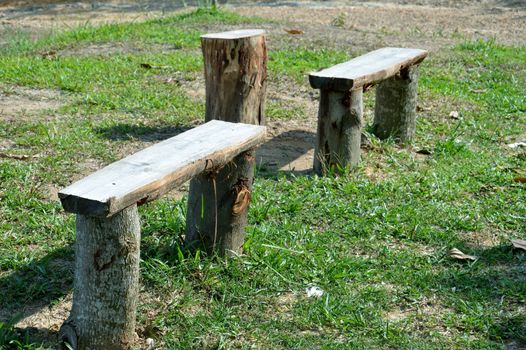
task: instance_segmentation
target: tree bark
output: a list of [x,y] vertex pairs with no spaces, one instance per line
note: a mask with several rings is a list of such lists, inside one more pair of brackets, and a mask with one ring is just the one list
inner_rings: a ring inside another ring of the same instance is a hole
[[340,170],[346,167],[356,165],[360,159],[361,132],[363,112],[363,103],[362,99],[363,91],[361,87],[347,92],[338,92],[334,91],[320,90],[320,102],[318,120],[317,141],[315,146],[314,171],[319,174],[326,172],[329,169]]
[[205,121],[216,119],[232,122],[241,122],[249,124],[264,125],[264,104],[267,82],[267,51],[264,31],[258,30],[246,30],[206,35],[202,36],[201,42],[204,59],[206,99],[206,106]]
[[[217,119],[226,121],[260,125],[264,124],[264,104],[266,89],[267,67],[267,56],[264,30],[242,30],[202,36],[202,47],[205,65],[206,103],[206,121]],[[213,163],[210,170],[192,179],[189,191],[185,245],[191,249],[201,248],[209,253],[215,253],[219,255],[242,253],[250,194],[252,187],[255,158],[253,151],[248,151],[234,158],[232,162],[221,169],[215,169]]]
[[194,250],[200,248],[209,253],[215,252],[221,255],[234,255],[242,253],[245,234],[244,230],[247,223],[247,214],[252,188],[255,160],[252,150],[239,155],[230,163],[220,169],[214,169],[203,173],[192,180],[189,194],[188,203],[186,236],[185,238],[187,247]]
[[140,224],[136,203],[109,218],[97,218],[78,214],[76,228],[77,234],[75,246],[76,256],[73,303],[72,310],[69,318],[62,327],[60,334],[61,343],[66,341],[77,349],[102,349],[115,350],[128,349],[136,339],[135,327],[136,311],[139,288],[140,230]]
[[414,65],[400,71],[400,73],[379,83],[376,89],[376,95],[375,114],[373,128],[375,134],[382,140],[392,136],[395,140],[405,142],[411,140],[414,135],[416,127],[417,84],[418,70],[418,66]]

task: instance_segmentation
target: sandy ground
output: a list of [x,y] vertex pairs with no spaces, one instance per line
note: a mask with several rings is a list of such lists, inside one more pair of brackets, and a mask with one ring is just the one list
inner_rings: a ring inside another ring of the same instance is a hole
[[[268,1],[259,7],[248,1],[229,2],[225,6],[234,11],[247,15],[255,15],[287,22],[286,26],[278,25],[267,25],[269,50],[284,46],[291,47],[308,44],[314,47],[331,47],[347,49],[351,52],[358,53],[384,46],[420,47],[431,51],[430,59],[443,48],[470,39],[495,39],[499,42],[515,45],[526,45],[526,1],[448,1],[444,0],[394,1],[314,1],[286,2]],[[64,28],[87,23],[93,24],[122,21],[133,21],[159,17],[183,9],[182,3],[175,1],[146,1],[140,2],[110,1],[106,2],[78,1],[0,1],[0,49],[7,32],[26,31],[36,38],[56,28]],[[313,147],[316,128],[317,104],[317,93],[304,84],[299,86],[294,81],[270,77],[267,100],[299,105],[305,110],[305,120],[269,121],[269,139],[259,152],[258,162],[273,170],[308,172],[312,168]],[[0,84],[0,119],[41,116],[43,112],[57,108],[66,101],[59,91],[39,90],[16,87],[5,87]],[[51,339],[66,316],[72,299],[68,296],[55,305],[29,305],[23,310],[17,310],[26,315],[16,326],[35,330],[44,339]],[[81,52],[71,52],[63,54],[98,54],[130,49],[124,46],[94,45]],[[197,77],[187,85],[190,95],[197,99],[204,100],[204,83],[202,77]],[[286,28],[300,28],[305,34],[295,36],[285,33]],[[0,152],[8,152],[12,144],[0,141]],[[370,117],[372,111],[366,111],[365,117]],[[0,314],[0,320],[9,316]],[[217,30],[229,29],[218,27]],[[158,49],[163,50],[162,44]]]

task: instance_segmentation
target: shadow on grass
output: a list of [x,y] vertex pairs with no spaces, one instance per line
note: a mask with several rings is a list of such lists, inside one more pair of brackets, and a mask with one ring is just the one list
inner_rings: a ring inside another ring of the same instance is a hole
[[106,138],[114,141],[119,140],[126,141],[135,139],[146,142],[150,142],[161,141],[170,138],[193,128],[192,126],[182,126],[178,125],[174,126],[154,126],[134,125],[126,123],[122,123],[106,127],[100,127],[95,129],[95,132]]
[[303,130],[290,130],[282,133],[268,140],[258,148],[256,155],[258,172],[258,176],[265,178],[272,178],[279,174],[283,174],[287,176],[298,175],[308,175],[312,173],[313,151],[316,138],[316,133]]
[[460,331],[468,333],[473,330],[479,332],[486,333],[489,339],[498,342],[503,342],[507,349],[526,349],[526,310],[524,306],[526,299],[526,255],[524,251],[515,250],[509,245],[501,245],[489,248],[481,247],[466,246],[460,248],[479,257],[477,261],[470,263],[460,263],[454,262],[443,272],[433,276],[433,281],[428,281],[429,285],[440,285],[445,299],[455,312],[462,316],[458,318],[455,325]]
[[31,327],[16,328],[12,325],[28,318],[35,317],[35,322],[39,324],[46,324],[50,322],[48,311],[57,300],[65,296],[72,290],[74,273],[73,268],[74,262],[72,245],[70,245],[53,251],[41,259],[29,263],[23,267],[5,276],[0,279],[0,337],[0,349],[7,348],[27,348],[22,346],[33,344],[42,344],[46,346],[55,345],[56,331],[48,328]]

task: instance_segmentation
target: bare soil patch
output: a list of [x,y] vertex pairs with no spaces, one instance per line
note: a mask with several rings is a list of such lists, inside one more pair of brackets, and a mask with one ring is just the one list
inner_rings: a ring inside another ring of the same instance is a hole
[[43,111],[56,109],[62,106],[65,102],[65,97],[60,91],[45,89],[34,89],[22,87],[11,87],[0,91],[0,119],[7,120],[14,120],[35,115]]

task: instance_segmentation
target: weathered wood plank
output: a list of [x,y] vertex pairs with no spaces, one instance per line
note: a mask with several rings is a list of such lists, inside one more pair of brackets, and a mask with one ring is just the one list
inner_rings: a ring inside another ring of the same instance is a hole
[[142,204],[157,198],[205,170],[224,165],[240,153],[255,147],[264,141],[266,128],[262,126],[230,123],[214,120],[186,132],[147,148],[112,164],[100,170],[60,191],[59,196],[65,211],[92,216],[108,217],[135,203]]
[[427,51],[419,49],[397,48],[386,47],[355,58],[351,60],[320,71],[308,74],[310,83],[313,88],[334,91],[348,91],[364,85],[374,83],[385,79],[397,74],[400,70],[420,62],[428,55]]

